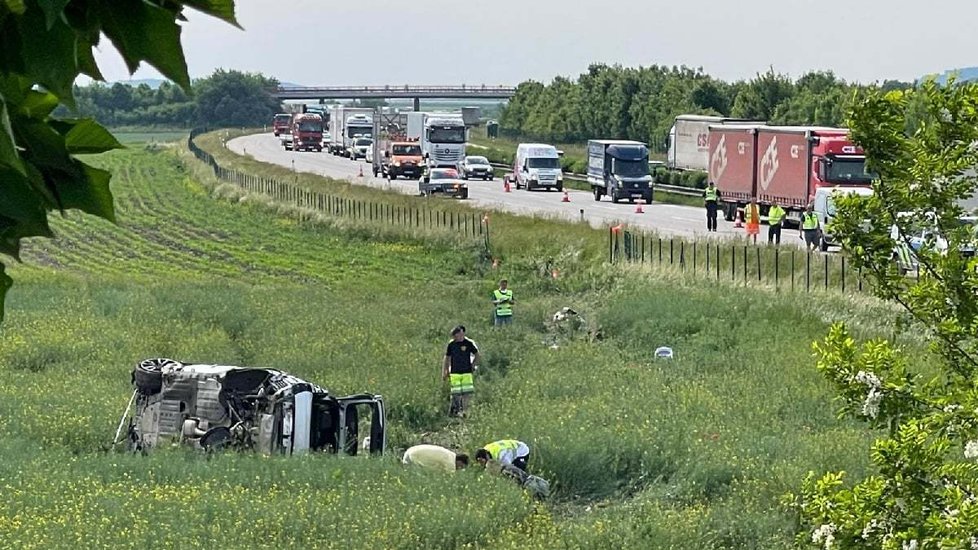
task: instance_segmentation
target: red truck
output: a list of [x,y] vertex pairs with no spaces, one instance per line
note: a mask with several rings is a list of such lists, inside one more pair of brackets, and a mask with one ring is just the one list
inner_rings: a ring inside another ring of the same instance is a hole
[[[298,113],[293,115],[291,127],[291,149],[295,151],[308,150],[322,151],[323,129],[323,120],[321,116],[317,114],[303,113]],[[290,148],[287,142],[285,148]]]
[[290,127],[292,115],[288,113],[279,113],[274,115],[273,120],[273,130],[274,136],[279,137],[281,133],[286,133],[290,132]]
[[865,152],[849,140],[847,129],[806,126],[771,126],[756,124],[710,125],[709,134],[710,159],[709,176],[720,191],[726,219],[733,220],[736,212],[756,196],[763,216],[771,204],[778,203],[786,210],[788,218],[798,222],[806,206],[813,200],[817,188],[825,186],[870,187],[873,177],[865,171]]

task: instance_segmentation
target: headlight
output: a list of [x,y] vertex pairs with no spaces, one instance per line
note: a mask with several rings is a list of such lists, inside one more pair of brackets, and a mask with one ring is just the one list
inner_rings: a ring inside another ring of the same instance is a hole
[[399,167],[401,163],[399,162],[401,161],[394,161],[393,165],[396,167]]
[[557,176],[557,181],[562,182],[564,178],[562,173]]

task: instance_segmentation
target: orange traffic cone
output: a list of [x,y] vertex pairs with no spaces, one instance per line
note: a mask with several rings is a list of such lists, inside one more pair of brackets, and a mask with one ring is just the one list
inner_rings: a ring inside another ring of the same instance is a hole
[[570,202],[569,196],[567,191],[564,191],[562,202]]
[[644,213],[644,211],[642,207],[641,201],[640,200],[636,206],[635,213],[640,214]]
[[735,218],[735,222],[734,227],[737,228],[744,228],[742,216],[743,218],[743,216],[742,212],[738,210],[736,213]]
[[508,193],[511,192],[511,188],[510,183],[508,178],[504,179],[504,191]]
[[359,172],[358,177],[364,177],[363,167],[362,162],[359,166]]

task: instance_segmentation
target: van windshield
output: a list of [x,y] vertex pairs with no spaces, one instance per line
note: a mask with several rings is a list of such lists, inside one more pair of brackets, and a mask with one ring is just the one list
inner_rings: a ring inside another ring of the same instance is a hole
[[408,156],[421,156],[422,153],[419,145],[395,145],[391,147],[393,155]]
[[555,158],[534,158],[532,157],[528,159],[528,167],[531,168],[556,169],[560,168],[559,159]]
[[646,160],[633,161],[613,159],[612,174],[624,177],[642,177],[648,175],[648,165]]

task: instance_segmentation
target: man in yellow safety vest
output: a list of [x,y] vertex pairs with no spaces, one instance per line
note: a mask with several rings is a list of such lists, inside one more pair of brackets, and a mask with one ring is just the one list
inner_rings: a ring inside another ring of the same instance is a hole
[[512,290],[508,288],[508,280],[502,279],[499,283],[499,288],[493,291],[491,302],[495,306],[494,311],[494,325],[498,326],[511,323],[513,316],[513,304],[515,303]]
[[773,203],[769,209],[768,216],[769,229],[768,234],[768,239],[769,245],[773,243],[779,245],[781,237],[781,231],[786,212],[779,204]]
[[447,347],[442,370],[442,378],[449,381],[451,394],[450,415],[459,416],[464,416],[474,390],[473,372],[477,370],[480,357],[478,348],[474,342],[465,336],[465,326],[459,325],[452,330],[452,338]]
[[527,464],[529,459],[530,449],[524,442],[512,439],[506,439],[493,442],[476,451],[475,456],[476,460],[484,467],[490,460],[494,460],[504,465],[510,464],[525,472],[527,469]]
[[704,191],[704,199],[707,215],[707,224],[708,232],[717,232],[717,213],[720,196],[720,192],[716,187],[714,182],[711,180]]
[[820,224],[817,216],[813,211],[813,206],[810,202],[802,216],[802,222],[800,226],[799,238],[804,238],[806,245],[806,249],[817,249],[818,245],[818,233]]

